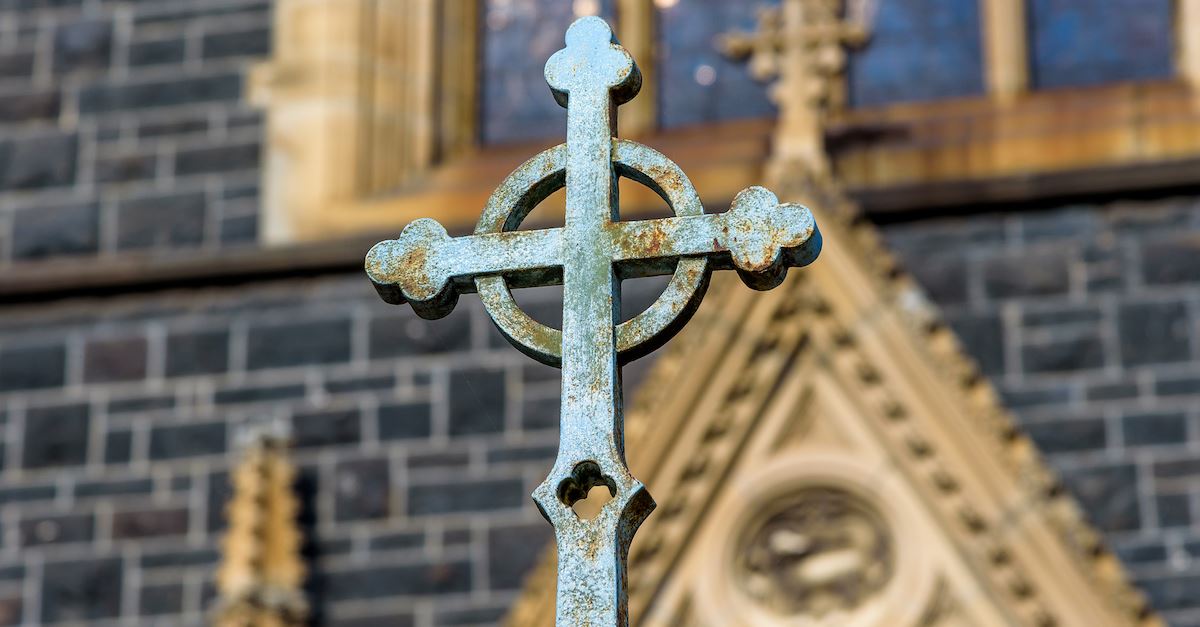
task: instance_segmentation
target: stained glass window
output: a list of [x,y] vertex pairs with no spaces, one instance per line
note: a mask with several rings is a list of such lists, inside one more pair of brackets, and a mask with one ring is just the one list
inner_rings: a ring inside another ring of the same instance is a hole
[[773,2],[714,0],[655,0],[660,9],[659,30],[659,95],[660,121],[664,127],[670,127],[738,118],[773,116],[775,109],[768,99],[765,86],[751,78],[746,63],[727,58],[717,48],[716,37],[733,30],[752,31],[756,28],[757,9]]
[[544,65],[550,56],[563,47],[564,30],[580,15],[597,14],[614,23],[615,17],[614,0],[483,0],[483,52],[481,129],[482,141],[486,144],[565,137],[566,112],[553,99],[544,79]]
[[1029,4],[1031,78],[1034,88],[1067,87],[1170,77],[1173,73],[1172,0],[1031,0]]
[[851,106],[870,106],[909,101],[922,101],[984,94],[979,0],[878,0],[868,43],[863,49],[853,52],[848,63],[848,89]]

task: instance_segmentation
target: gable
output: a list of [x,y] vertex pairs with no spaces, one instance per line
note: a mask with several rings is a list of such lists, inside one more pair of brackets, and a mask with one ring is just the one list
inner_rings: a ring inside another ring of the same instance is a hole
[[[630,616],[642,625],[826,624],[831,625],[1161,625],[1039,457],[1031,441],[1017,430],[995,395],[914,286],[879,245],[874,227],[853,221],[847,204],[835,193],[821,193],[812,206],[840,208],[817,215],[826,241],[821,260],[771,293],[755,294],[719,276],[697,317],[657,362],[626,420],[631,469],[644,480],[659,505],[636,537],[629,558]],[[511,626],[552,623],[555,569],[550,555],[532,577],[509,617]]]

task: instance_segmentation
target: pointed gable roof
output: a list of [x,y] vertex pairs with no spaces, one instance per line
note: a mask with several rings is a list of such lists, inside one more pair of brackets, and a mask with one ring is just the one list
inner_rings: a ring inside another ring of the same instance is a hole
[[[659,505],[636,536],[629,558],[630,614],[635,625],[674,625],[801,624],[858,625],[929,625],[1146,626],[1162,624],[1025,436],[919,290],[880,243],[879,235],[838,191],[804,185],[816,194],[793,194],[813,206],[826,241],[822,258],[771,293],[752,293],[736,281],[718,277],[693,323],[660,355],[627,413],[627,451],[633,472],[647,484]],[[554,624],[555,560],[552,546],[510,611],[508,625],[531,627]]]

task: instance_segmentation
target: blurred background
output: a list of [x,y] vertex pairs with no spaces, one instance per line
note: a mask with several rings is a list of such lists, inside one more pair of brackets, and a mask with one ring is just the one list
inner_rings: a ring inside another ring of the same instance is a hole
[[[206,625],[259,576],[278,589],[280,624],[348,625],[488,625],[500,623],[552,533],[529,499],[557,451],[559,374],[512,350],[471,295],[446,319],[430,322],[380,302],[360,269],[365,250],[418,216],[436,217],[453,233],[470,232],[488,194],[515,165],[564,137],[565,113],[549,95],[541,70],[576,16],[606,17],[644,70],[644,92],[621,111],[620,130],[680,161],[712,211],[724,211],[737,188],[764,180],[781,137],[818,147],[831,184],[846,192],[932,302],[1155,606],[1172,626],[1200,625],[1200,121],[1200,1],[1186,0],[784,0],[832,11],[817,29],[768,11],[779,2],[702,0],[0,0],[0,625]],[[557,291],[552,288],[518,295],[536,318],[556,323]],[[627,316],[643,309],[664,285],[652,280],[626,284]],[[244,535],[227,518],[238,471],[246,473]],[[629,189],[630,217],[656,215],[662,203]],[[814,115],[816,133],[780,125],[783,110]],[[654,361],[652,356],[624,370],[629,397]],[[253,547],[261,528],[278,529],[276,553]],[[529,220],[552,223],[559,196]],[[808,57],[780,52],[807,41]]]

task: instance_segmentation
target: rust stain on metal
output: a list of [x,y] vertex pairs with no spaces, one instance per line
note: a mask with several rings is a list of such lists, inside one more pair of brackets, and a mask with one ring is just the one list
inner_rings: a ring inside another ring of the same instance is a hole
[[[549,60],[544,74],[556,100],[568,110],[567,142],[536,155],[512,172],[489,198],[473,235],[452,239],[438,222],[424,218],[408,225],[397,239],[381,242],[369,251],[364,267],[383,300],[393,304],[409,303],[420,316],[433,319],[450,313],[460,294],[475,291],[501,333],[524,354],[563,370],[560,452],[546,479],[533,492],[534,501],[555,530],[559,559],[557,627],[584,625],[625,626],[628,622],[625,583],[626,556],[634,533],[656,504],[625,465],[620,366],[656,349],[678,332],[699,306],[713,270],[736,270],[747,285],[764,290],[780,283],[788,268],[810,264],[820,251],[821,238],[808,208],[782,203],[768,190],[754,186],[738,194],[728,212],[707,215],[691,182],[674,161],[644,145],[612,137],[613,108],[635,97],[642,79],[630,55],[614,39],[605,21],[592,17],[577,20],[566,33],[566,47]],[[616,174],[646,185],[668,203],[674,217],[620,223],[612,182]],[[564,291],[563,327],[560,331],[537,322],[516,305],[511,289],[562,283]],[[621,279],[655,275],[672,276],[661,297],[638,316],[618,325]],[[566,189],[565,226],[553,229],[517,230],[534,206],[562,188]],[[580,519],[571,506],[597,484],[607,486],[613,498],[591,520]]]

